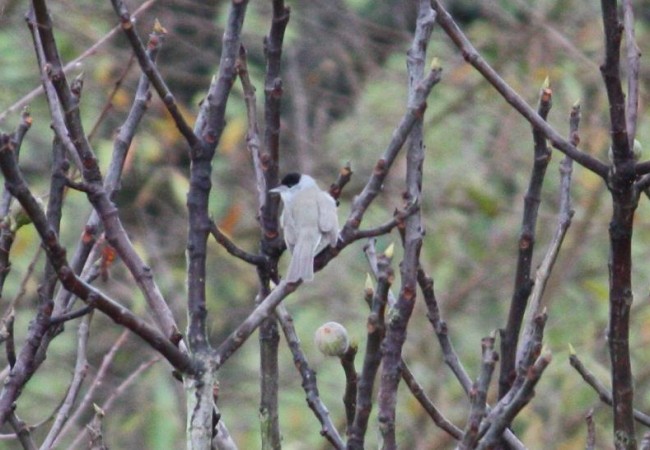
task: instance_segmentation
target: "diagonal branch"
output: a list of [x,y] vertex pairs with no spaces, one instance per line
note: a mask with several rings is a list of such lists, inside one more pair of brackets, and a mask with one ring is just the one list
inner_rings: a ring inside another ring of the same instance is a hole
[[437,21],[440,26],[447,34],[461,51],[465,60],[473,66],[501,95],[511,105],[534,127],[541,130],[552,144],[556,148],[580,164],[603,178],[607,178],[608,170],[607,165],[588,154],[581,151],[565,139],[529,106],[498,74],[477,51],[466,36],[460,29],[451,16],[438,0],[432,0],[433,7],[438,14]]
[[276,306],[289,295],[297,289],[300,283],[287,283],[283,280],[279,285],[274,288],[269,294],[225,340],[212,353],[213,364],[215,370],[222,366],[225,362],[250,336],[260,325],[263,321],[273,313]]
[[[602,383],[595,376],[582,362],[572,348],[569,357],[570,365],[580,374],[583,379],[598,395],[601,401],[611,407],[613,404],[612,392]],[[635,420],[646,427],[650,427],[650,415],[644,413],[635,409],[634,412],[634,416]]]
[[[0,168],[5,178],[6,186],[27,212],[32,219],[33,224],[41,239],[51,263],[59,279],[66,288],[85,301],[103,312],[113,319],[116,323],[120,323],[142,338],[169,360],[171,364],[183,373],[191,372],[195,369],[192,360],[182,352],[165,336],[124,307],[82,280],[71,269],[68,263],[65,250],[59,243],[56,233],[52,230],[42,209],[28,188],[17,166],[8,135],[1,135],[0,140]],[[0,396],[0,424],[6,417],[5,403],[1,400],[6,400],[5,396]]]
[[[120,25],[133,49],[141,68],[164,103],[168,111],[172,117],[178,129],[188,143],[190,147],[194,148],[199,145],[199,140],[181,113],[173,95],[167,86],[156,66],[152,58],[149,57],[142,42],[136,32],[135,27],[135,21],[124,4],[121,0],[112,0],[111,2],[116,13],[120,20]],[[156,27],[161,33],[165,33],[163,28],[157,22]]]
[[179,339],[180,335],[172,313],[153,277],[151,270],[142,260],[134,248],[119,217],[117,209],[111,200],[109,192],[104,188],[101,173],[94,153],[84,132],[79,109],[79,92],[69,86],[64,73],[53,33],[51,20],[44,0],[34,0],[33,5],[36,22],[35,26],[42,46],[44,71],[55,88],[59,104],[50,104],[52,113],[59,107],[64,111],[65,130],[60,133],[68,134],[81,160],[84,181],[88,188],[88,199],[101,219],[106,233],[106,238],[124,262],[143,293],[159,325],[170,339]]

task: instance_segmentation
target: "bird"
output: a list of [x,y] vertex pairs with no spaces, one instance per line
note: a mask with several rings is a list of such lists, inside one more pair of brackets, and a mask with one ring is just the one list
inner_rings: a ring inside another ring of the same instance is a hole
[[335,246],[338,238],[339,229],[336,202],[330,194],[320,188],[315,180],[311,176],[295,172],[290,172],[282,179],[280,185],[269,192],[280,194],[283,204],[283,209],[280,220],[284,233],[284,237],[287,247],[292,255],[285,279],[290,283],[294,283],[300,280],[304,282],[312,281],[314,277],[313,265],[314,257],[328,246]]

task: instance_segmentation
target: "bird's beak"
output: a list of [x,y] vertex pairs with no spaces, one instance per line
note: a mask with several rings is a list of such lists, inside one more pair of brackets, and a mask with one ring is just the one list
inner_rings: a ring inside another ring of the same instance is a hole
[[284,192],[287,190],[286,186],[282,186],[282,185],[275,188],[269,190],[269,193],[280,194],[283,192]]

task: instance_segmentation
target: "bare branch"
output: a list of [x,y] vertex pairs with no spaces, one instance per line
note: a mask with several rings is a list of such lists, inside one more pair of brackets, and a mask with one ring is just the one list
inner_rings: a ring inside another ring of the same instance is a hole
[[636,41],[634,26],[634,14],[632,0],[622,0],[623,10],[624,29],[626,44],[627,70],[627,103],[626,107],[627,133],[629,141],[629,145],[633,150],[636,133],[638,109],[639,97],[639,84],[640,62],[641,53]]
[[258,205],[264,205],[267,191],[267,186],[264,169],[261,156],[262,152],[259,133],[259,128],[257,116],[257,110],[255,88],[250,79],[247,60],[247,53],[243,44],[240,48],[239,55],[236,66],[237,73],[242,85],[247,112],[248,126],[246,138],[247,146],[252,158],[253,166],[256,178],[256,185],[258,193]]
[[595,450],[596,440],[596,434],[595,425],[593,419],[593,409],[591,409],[585,417],[585,419],[587,426],[586,450]]
[[16,354],[14,334],[14,325],[15,313],[12,307],[6,316],[2,318],[2,327],[0,330],[1,341],[5,343],[5,349],[8,363],[10,368],[14,367],[16,363]]
[[347,429],[349,430],[354,421],[356,406],[356,400],[358,389],[358,375],[354,363],[358,350],[357,344],[351,343],[345,353],[339,358],[346,378],[346,386],[343,398],[344,407],[345,407]]
[[247,263],[258,266],[264,266],[267,262],[266,258],[260,255],[249,253],[239,247],[223,233],[215,223],[211,220],[210,232],[218,243],[221,244],[228,253]]
[[352,170],[350,162],[349,161],[339,170],[339,174],[336,181],[331,185],[328,191],[331,196],[337,201],[337,205],[341,194],[344,188],[349,182],[354,172]]
[[[601,401],[610,406],[614,405],[611,391],[606,388],[596,377],[582,362],[572,350],[569,357],[569,361],[572,367],[581,375],[584,380],[598,395]],[[650,427],[650,416],[642,412],[635,409],[633,414],[635,420],[646,427]]]
[[414,214],[418,213],[420,210],[419,199],[416,199],[403,210],[395,210],[393,214],[393,218],[385,223],[373,228],[364,230],[355,230],[352,239],[356,240],[372,238],[390,233],[395,227],[404,227],[406,219]]
[[[193,362],[187,355],[182,352],[167,338],[154,328],[136,316],[126,308],[108,297],[79,278],[71,269],[67,261],[65,250],[60,246],[57,236],[51,228],[39,204],[29,190],[16,164],[8,136],[4,135],[0,137],[0,168],[5,178],[8,189],[21,204],[30,216],[47,252],[49,260],[57,274],[59,279],[65,287],[91,305],[96,307],[113,319],[116,323],[120,323],[142,338],[169,360],[172,365],[182,372],[193,372]],[[13,401],[8,399],[17,393],[15,385],[14,392],[7,397],[0,395],[0,423],[4,422],[6,407],[2,400]],[[43,324],[43,333],[49,325],[49,313],[47,319],[47,325]]]
[[77,358],[74,371],[73,378],[69,386],[68,391],[64,400],[56,415],[55,420],[41,446],[40,450],[49,450],[62,431],[64,426],[70,417],[71,412],[88,370],[87,353],[87,345],[89,334],[90,316],[87,316],[80,322],[77,334]]
[[533,127],[542,130],[553,146],[567,155],[580,164],[606,179],[608,171],[608,166],[590,155],[578,149],[566,140],[545,121],[516,93],[480,55],[446,10],[438,0],[432,0],[433,7],[438,14],[437,21],[454,43],[462,51],[464,59],[478,70],[489,83],[493,85],[506,101],[516,109]]
[[625,114],[626,106],[620,75],[620,49],[623,27],[620,21],[617,2],[613,0],[602,0],[601,5],[605,39],[605,60],[601,67],[601,72],[607,93],[609,103],[611,146],[613,166],[608,182],[608,187],[612,196],[613,210],[609,228],[610,246],[609,277],[609,316],[608,341],[611,363],[612,377],[614,446],[618,449],[632,450],[637,448],[634,419],[634,391],[629,338],[630,334],[630,309],[633,302],[632,277],[632,237],[635,211],[638,204],[638,193],[632,184],[636,181],[635,158],[630,145]]
[[[199,146],[199,139],[180,112],[173,95],[167,86],[156,66],[145,50],[145,48],[135,30],[134,24],[135,22],[125,5],[121,0],[111,0],[114,9],[116,14],[119,18],[121,27],[133,49],[143,72],[145,73],[156,91],[164,103],[178,129],[192,149]],[[165,32],[161,26],[158,31],[162,36]]]
[[461,450],[466,450],[475,448],[479,438],[479,432],[481,423],[486,413],[486,407],[487,393],[495,366],[498,359],[498,353],[494,350],[495,338],[493,336],[483,338],[481,343],[482,349],[482,353],[481,366],[478,379],[474,384],[470,393],[470,399],[471,405],[469,415],[462,439],[457,448]]
[[610,123],[610,131],[612,142],[613,163],[618,171],[622,163],[633,159],[632,150],[627,132],[626,109],[625,95],[622,88],[622,82],[620,76],[620,50],[623,26],[619,19],[618,6],[616,1],[604,0],[601,3],[605,42],[605,60],[600,68],[609,101]]
[[92,382],[85,393],[83,398],[74,413],[66,423],[61,431],[58,435],[54,445],[56,446],[59,442],[67,433],[70,428],[77,423],[81,415],[88,413],[88,408],[94,399],[95,392],[104,382],[110,368],[118,351],[126,341],[129,335],[128,331],[124,330],[118,337],[108,351],[104,356],[100,365]]
[[381,345],[385,334],[385,313],[390,288],[394,279],[394,274],[391,265],[391,258],[383,254],[378,257],[376,270],[377,284],[371,298],[371,311],[367,320],[367,337],[365,353],[362,369],[359,375],[354,421],[348,430],[348,449],[352,450],[364,448],[365,437],[373,402],[372,396],[375,381],[382,359]]
[[402,378],[413,395],[419,402],[436,425],[458,441],[462,438],[463,432],[460,428],[457,427],[444,416],[433,403],[426,394],[424,388],[420,385],[407,365],[403,361],[401,372]]
[[288,344],[293,356],[293,360],[303,380],[302,385],[307,397],[306,398],[308,404],[322,425],[321,434],[337,449],[344,449],[345,445],[329,415],[329,412],[320,398],[316,380],[316,372],[311,369],[304,353],[301,348],[299,339],[293,324],[293,319],[283,304],[279,304],[276,308],[275,312],[283,331]]
[[[102,178],[96,158],[84,132],[78,107],[79,99],[69,85],[61,68],[61,63],[53,34],[51,21],[44,0],[34,0],[34,12],[38,24],[35,28],[43,49],[43,58],[46,74],[55,88],[60,108],[64,111],[65,129],[60,131],[60,135],[70,134],[70,138],[81,160],[83,177],[88,191],[88,198],[103,222],[107,239],[117,251],[138,284],[164,333],[171,339],[177,339],[180,335],[171,311],[154,280],[150,269],[142,260],[133,247],[119,217],[115,206],[110,199],[110,195],[103,186]],[[53,112],[59,107],[53,103],[49,106]]]
[[501,440],[503,433],[517,414],[522,410],[534,395],[534,389],[542,374],[551,361],[551,357],[550,353],[546,353],[539,356],[534,365],[530,367],[524,381],[507,406],[503,409],[503,413],[497,416],[495,421],[491,423],[484,436],[476,448],[480,450],[490,449]]
[[449,337],[447,324],[442,319],[434,289],[434,283],[433,279],[425,274],[423,270],[419,270],[418,275],[418,281],[427,309],[427,317],[435,332],[439,342],[443,355],[444,360],[456,377],[468,397],[469,397],[472,387],[472,382],[468,374],[458,356]]
[[248,316],[237,328],[237,329],[226,338],[212,354],[214,369],[215,370],[222,366],[225,362],[250,336],[260,325],[262,321],[271,315],[278,304],[291,293],[295,291],[300,284],[298,283],[288,283],[283,281],[277,286],[270,293]]
[[[68,73],[74,69],[78,68],[83,60],[93,55],[97,54],[98,50],[120,31],[121,27],[118,25],[113,28],[78,56],[63,67],[64,73]],[[0,123],[4,121],[8,115],[21,109],[33,101],[36,97],[44,92],[42,85],[31,91],[0,114]],[[138,17],[154,5],[158,0],[146,0],[133,12],[133,17]]]
[[[382,343],[382,362],[381,381],[378,394],[378,413],[379,427],[383,440],[383,450],[397,449],[395,430],[396,426],[396,399],[398,385],[400,378],[402,348],[405,341],[408,323],[413,310],[416,297],[420,253],[424,232],[421,214],[418,212],[406,218],[403,234],[404,257],[400,264],[401,282],[400,293],[387,323],[385,337]],[[423,79],[427,45],[432,32],[436,16],[428,0],[420,0],[415,32],[411,47],[407,53],[407,68],[409,80],[409,105],[416,103],[418,86]],[[424,153],[422,116],[415,123],[410,133],[406,161],[406,191],[403,196],[407,202],[418,202],[422,195]]]
[[[533,163],[527,191],[524,200],[524,206],[521,230],[518,245],[518,254],[514,287],[506,327],[501,332],[501,371],[499,379],[499,397],[504,397],[511,386],[515,376],[516,357],[519,335],[530,295],[534,284],[531,278],[531,270],[536,237],[537,218],[540,204],[542,188],[546,172],[551,156],[551,151],[548,147],[545,135],[538,129],[533,129],[534,146]],[[545,85],[540,92],[537,112],[542,119],[546,120],[552,104],[552,92],[549,86]]]
[[[160,360],[160,356],[156,356],[143,362],[127,377],[115,388],[99,408],[102,416],[109,412],[113,405],[126,391],[144,372],[150,368]],[[70,449],[74,449],[80,444],[80,440],[84,437],[85,432],[81,432],[70,446]],[[92,430],[97,423],[97,415],[86,427],[86,432],[87,430],[93,438],[93,434]],[[94,404],[96,413],[98,407]]]
[[[571,222],[574,212],[571,205],[571,192],[572,160],[565,155],[560,164],[560,204],[556,229],[543,259],[536,272],[534,287],[531,295],[528,321],[522,337],[524,347],[533,338],[535,326],[534,322],[536,316],[543,312],[542,299],[546,286],[560,249]],[[579,142],[578,130],[580,118],[580,104],[575,104],[572,109],[570,117],[570,140],[575,143]],[[524,353],[520,351],[517,357],[517,363],[521,362]]]
[[37,448],[33,441],[29,427],[12,412],[9,417],[9,423],[12,428],[15,432],[24,450],[36,450]]
[[419,84],[415,90],[415,97],[410,103],[406,112],[393,132],[391,140],[382,157],[376,163],[372,174],[362,191],[354,200],[349,216],[341,232],[338,246],[342,248],[349,243],[355,230],[359,228],[366,210],[380,192],[385,178],[415,124],[423,116],[426,105],[426,99],[434,85],[440,81],[441,75],[441,68],[435,66]]

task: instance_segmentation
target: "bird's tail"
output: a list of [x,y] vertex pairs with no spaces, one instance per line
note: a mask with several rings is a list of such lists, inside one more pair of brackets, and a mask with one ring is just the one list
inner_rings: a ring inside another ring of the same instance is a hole
[[287,273],[286,280],[291,283],[296,282],[301,279],[305,282],[312,281],[314,277],[313,264],[315,250],[320,240],[320,235],[312,236],[307,234],[299,237],[293,249],[292,256]]

